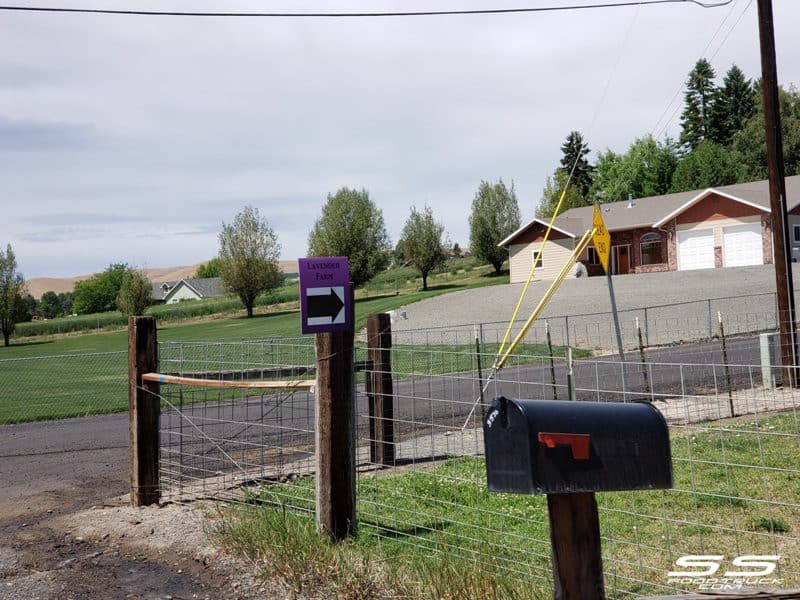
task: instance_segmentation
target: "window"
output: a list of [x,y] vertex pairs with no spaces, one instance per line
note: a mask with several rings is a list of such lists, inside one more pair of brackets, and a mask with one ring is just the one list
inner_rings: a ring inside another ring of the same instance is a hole
[[796,243],[800,243],[800,225],[794,223],[793,228],[793,241]]
[[597,265],[601,264],[598,252],[594,246],[588,246],[588,258],[587,262],[591,265]]
[[654,232],[645,234],[641,238],[640,243],[641,265],[659,264],[663,262],[662,257],[662,243],[661,236],[657,233]]
[[539,249],[534,249],[532,252],[532,261],[535,261],[535,268],[538,269],[542,268],[543,262],[543,251],[538,257],[538,261],[537,258],[537,254],[539,253]]

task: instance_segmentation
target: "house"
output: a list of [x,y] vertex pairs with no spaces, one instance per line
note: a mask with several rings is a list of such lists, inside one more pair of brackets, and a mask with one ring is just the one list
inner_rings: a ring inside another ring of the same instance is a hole
[[225,289],[221,278],[218,277],[214,278],[188,278],[173,282],[153,283],[152,295],[154,302],[170,304],[186,300],[197,300],[212,297],[217,297],[225,294]]
[[[611,238],[610,267],[612,274],[642,273],[766,264],[773,264],[772,227],[768,180],[603,204],[600,209]],[[556,218],[536,270],[536,278],[554,279],[584,232],[592,227],[593,206],[569,209]],[[540,249],[549,220],[534,218],[500,242],[499,246],[508,248],[512,283],[527,280],[536,253]],[[793,261],[800,258],[800,176],[786,177],[788,219]],[[603,274],[594,247],[590,246],[579,259],[586,265],[589,275]]]

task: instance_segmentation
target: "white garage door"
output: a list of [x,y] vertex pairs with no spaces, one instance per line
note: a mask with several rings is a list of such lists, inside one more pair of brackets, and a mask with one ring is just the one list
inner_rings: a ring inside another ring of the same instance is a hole
[[733,226],[723,228],[723,248],[724,266],[728,267],[754,265],[759,265],[763,263],[763,253],[761,227],[759,223]]
[[712,268],[715,266],[714,254],[714,243],[713,230],[695,230],[691,231],[680,231],[677,233],[678,245],[678,266],[679,270],[686,270]]

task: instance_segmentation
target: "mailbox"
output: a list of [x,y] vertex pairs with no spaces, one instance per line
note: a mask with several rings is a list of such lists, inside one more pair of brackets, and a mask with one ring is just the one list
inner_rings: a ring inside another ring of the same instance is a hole
[[493,400],[484,422],[484,439],[488,487],[491,491],[530,494],[540,494],[671,488],[672,484],[671,452],[667,426],[661,412],[647,403],[591,402],[510,399],[501,397]]

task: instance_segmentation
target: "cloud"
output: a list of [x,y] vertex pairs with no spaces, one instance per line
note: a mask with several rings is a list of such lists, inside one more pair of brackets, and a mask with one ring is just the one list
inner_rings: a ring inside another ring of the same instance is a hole
[[[632,140],[651,130],[682,83],[708,45],[719,79],[734,61],[751,77],[759,76],[757,21],[752,6],[728,34],[747,2],[739,0],[724,9],[704,10],[690,4],[531,15],[421,19],[325,20],[247,19],[170,19],[22,14],[5,15],[0,26],[5,58],[0,60],[0,177],[4,210],[0,230],[0,245],[10,240],[28,276],[93,272],[114,261],[159,266],[203,261],[216,254],[218,230],[248,203],[258,207],[277,233],[286,259],[304,255],[308,234],[328,195],[342,186],[366,187],[384,214],[391,238],[396,242],[411,206],[429,204],[454,241],[467,244],[470,203],[481,179],[515,181],[524,219],[532,215],[546,178],[558,164],[561,144],[570,130],[581,130],[595,155],[606,148],[623,152]],[[800,18],[800,3],[786,2],[774,6],[780,78],[783,82],[800,81],[800,40],[793,31]],[[679,112],[669,120],[668,133],[679,132]],[[340,7],[364,8],[365,3],[347,0]],[[218,8],[220,3],[206,0],[202,6]],[[387,0],[383,8],[407,3]]]
[[94,129],[91,125],[60,122],[51,122],[24,120],[14,120],[0,116],[0,152],[39,152],[44,151],[51,152],[87,148],[94,144],[96,140]]

